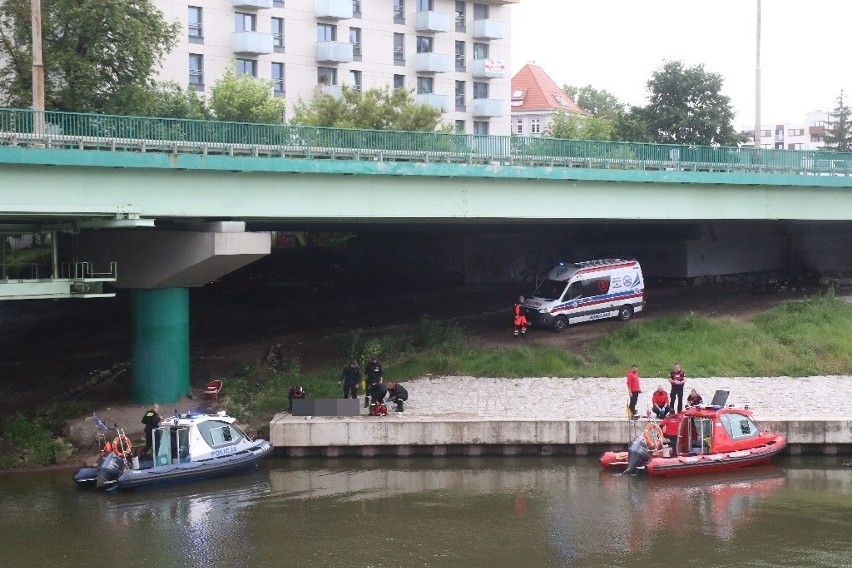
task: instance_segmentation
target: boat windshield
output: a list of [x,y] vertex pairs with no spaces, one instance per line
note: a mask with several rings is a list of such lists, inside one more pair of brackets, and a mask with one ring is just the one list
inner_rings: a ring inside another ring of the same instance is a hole
[[748,416],[737,414],[722,414],[721,419],[722,424],[728,434],[732,440],[740,440],[752,438],[759,434],[759,428],[755,421]]
[[204,440],[213,448],[235,444],[244,439],[244,435],[240,429],[227,423],[219,421],[212,420],[198,424],[199,431]]
[[560,299],[566,287],[566,283],[567,282],[547,279],[540,283],[533,294],[534,297],[553,301]]
[[155,429],[153,433],[153,453],[155,466],[163,466],[172,463],[179,463],[189,460],[189,430],[185,428],[174,429],[165,427]]

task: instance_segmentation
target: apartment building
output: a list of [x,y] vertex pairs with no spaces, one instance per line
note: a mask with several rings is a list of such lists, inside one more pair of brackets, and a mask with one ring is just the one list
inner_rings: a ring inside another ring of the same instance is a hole
[[233,62],[238,73],[272,80],[274,96],[286,97],[288,113],[298,100],[311,101],[319,92],[339,96],[343,84],[356,89],[403,87],[414,91],[417,102],[429,104],[443,110],[443,122],[454,125],[457,132],[480,134],[508,134],[510,125],[508,64],[510,53],[510,8],[521,0],[248,0],[153,0],[168,20],[183,24],[183,35],[177,48],[165,59],[157,79],[175,81],[205,94]]
[[[830,129],[831,117],[828,112],[820,111],[815,111],[805,115],[805,122],[788,123],[773,125],[761,125],[760,142],[762,149],[815,150],[824,147],[824,135],[827,129]],[[749,147],[754,145],[755,131],[754,126],[741,128],[739,132],[748,140],[740,145]]]

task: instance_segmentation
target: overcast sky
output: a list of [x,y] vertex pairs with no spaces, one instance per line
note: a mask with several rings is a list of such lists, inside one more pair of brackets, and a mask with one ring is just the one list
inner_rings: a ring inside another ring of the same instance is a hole
[[[512,6],[512,75],[528,62],[536,62],[558,85],[569,84],[607,90],[629,104],[644,105],[647,101],[646,82],[665,60],[681,60],[688,66],[704,64],[705,70],[721,74],[724,80],[722,93],[730,97],[736,114],[735,126],[754,126],[757,0],[523,0]],[[762,0],[761,82],[762,86],[761,123],[804,122],[805,113],[815,110],[832,110],[841,89],[845,91],[847,105],[852,102],[852,0]]]

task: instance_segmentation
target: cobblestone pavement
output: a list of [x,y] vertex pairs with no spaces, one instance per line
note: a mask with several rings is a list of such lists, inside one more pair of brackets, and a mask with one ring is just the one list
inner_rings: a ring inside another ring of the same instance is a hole
[[[406,419],[425,419],[429,417],[534,419],[625,418],[628,399],[625,378],[536,378],[504,379],[461,377],[427,377],[404,383],[411,396],[404,413]],[[702,395],[705,403],[709,403],[717,389],[731,391],[727,402],[737,407],[748,405],[758,420],[825,419],[852,419],[852,376],[790,377],[686,378],[685,397],[693,387]],[[667,378],[642,377],[641,383],[643,389],[636,407],[643,416],[650,408],[651,394],[660,384],[669,391]]]

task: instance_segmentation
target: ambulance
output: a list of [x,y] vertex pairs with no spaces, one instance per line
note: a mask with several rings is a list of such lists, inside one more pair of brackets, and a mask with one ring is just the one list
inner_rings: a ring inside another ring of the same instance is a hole
[[639,262],[635,260],[611,259],[602,259],[571,263],[563,263],[551,270],[546,279],[539,284],[532,296],[523,302],[523,312],[529,325],[537,327],[548,327],[558,332],[563,331],[569,324],[616,317],[626,322],[635,314],[643,310],[645,303],[644,280]]

